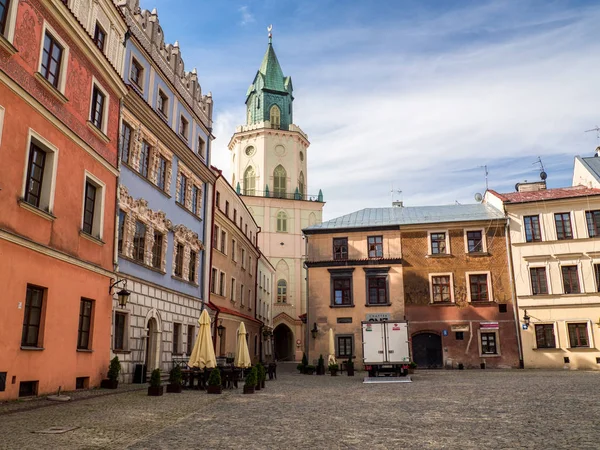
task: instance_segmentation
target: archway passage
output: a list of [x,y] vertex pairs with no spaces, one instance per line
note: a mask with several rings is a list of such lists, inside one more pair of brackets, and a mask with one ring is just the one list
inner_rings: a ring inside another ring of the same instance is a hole
[[273,330],[275,353],[275,358],[280,361],[291,361],[295,360],[294,347],[294,335],[290,328],[284,324],[280,324]]
[[412,337],[412,349],[413,361],[421,368],[443,368],[443,360],[441,336],[433,333],[418,333]]

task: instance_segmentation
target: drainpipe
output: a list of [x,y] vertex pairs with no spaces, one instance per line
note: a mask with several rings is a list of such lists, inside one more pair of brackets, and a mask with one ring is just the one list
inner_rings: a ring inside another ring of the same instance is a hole
[[524,368],[523,354],[521,337],[518,314],[518,307],[516,295],[516,289],[514,283],[514,270],[512,262],[512,253],[509,224],[509,219],[505,211],[506,218],[507,220],[505,226],[505,234],[506,246],[509,270],[509,276],[513,308],[513,312],[516,330],[516,334],[518,347],[520,368]]

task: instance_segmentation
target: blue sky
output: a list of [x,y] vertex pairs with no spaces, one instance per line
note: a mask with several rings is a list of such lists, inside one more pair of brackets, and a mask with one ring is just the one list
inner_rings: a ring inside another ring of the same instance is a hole
[[541,155],[551,188],[570,184],[574,155],[591,155],[599,143],[594,133],[583,133],[600,123],[600,42],[598,30],[600,3],[588,1],[387,1],[279,0],[245,1],[141,0],[141,8],[156,8],[168,43],[179,40],[186,70],[197,68],[203,92],[211,91],[215,100],[213,162],[229,174],[229,153],[226,146],[236,126],[243,123],[245,93],[259,66],[267,45],[267,25],[273,23],[274,46],[285,75],[292,75],[295,92],[294,121],[308,134],[311,144],[308,153],[308,192],[315,193],[322,188],[327,202],[323,216],[328,219],[366,207],[390,206],[392,185],[407,206],[473,202],[474,193],[485,191],[484,165],[488,166],[490,188],[505,192],[512,191],[516,182],[538,179],[537,157]]

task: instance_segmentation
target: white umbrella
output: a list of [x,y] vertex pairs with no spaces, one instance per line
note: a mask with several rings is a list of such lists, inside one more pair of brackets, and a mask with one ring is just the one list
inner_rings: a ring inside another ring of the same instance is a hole
[[331,327],[329,330],[329,346],[328,365],[335,364],[337,364],[335,356],[335,347],[333,330]]
[[247,368],[251,366],[251,361],[246,338],[247,332],[245,326],[242,321],[237,332],[237,344],[235,357],[234,362],[234,367]]
[[205,308],[198,320],[199,326],[199,331],[187,366],[192,367],[196,367],[201,369],[208,368],[216,368],[216,361],[211,334],[210,324],[211,320],[207,310]]

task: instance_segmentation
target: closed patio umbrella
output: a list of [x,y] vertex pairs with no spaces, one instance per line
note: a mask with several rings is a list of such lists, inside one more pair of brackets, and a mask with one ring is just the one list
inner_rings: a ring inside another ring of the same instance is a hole
[[216,368],[216,360],[211,335],[211,331],[210,327],[211,321],[208,311],[204,309],[198,321],[199,325],[199,331],[187,366],[194,368],[195,367],[202,369],[207,368]]
[[235,367],[243,368],[247,368],[251,366],[251,361],[246,338],[247,332],[244,323],[242,322],[239,327],[237,334],[237,344],[235,357],[234,362]]
[[333,364],[337,364],[335,356],[335,347],[333,330],[331,327],[329,330],[329,334],[328,339],[329,337],[328,361],[328,365]]

